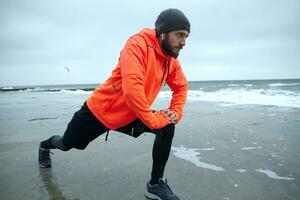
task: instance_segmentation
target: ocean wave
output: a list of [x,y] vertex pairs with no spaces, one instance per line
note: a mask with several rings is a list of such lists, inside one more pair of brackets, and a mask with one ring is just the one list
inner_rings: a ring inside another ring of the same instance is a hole
[[[269,83],[262,86],[257,87],[259,84],[244,83],[240,84],[231,84],[231,87],[228,88],[228,84],[220,88],[216,87],[211,87],[215,84],[204,85],[201,83],[193,83],[195,89],[190,89],[188,92],[188,101],[203,101],[214,102],[218,103],[222,105],[261,105],[272,106],[287,107],[300,108],[300,92],[297,88],[285,89],[282,87],[276,87],[279,86],[283,86],[300,85],[300,83],[291,82],[289,83],[283,83],[277,82]],[[90,95],[96,86],[97,85],[68,85],[64,86],[37,86],[33,87],[29,86],[25,87],[13,87],[7,86],[0,88],[0,93],[7,92],[48,92],[55,93],[55,92],[68,94],[81,95]],[[168,90],[164,90],[159,93],[158,97],[162,99],[171,99],[172,95],[172,92]],[[265,87],[268,85],[274,87]],[[241,87],[234,87],[239,85]]]
[[2,87],[1,89],[0,87],[0,92],[60,92],[65,93],[84,94],[88,93],[89,95],[94,89],[95,88],[91,88],[75,89],[77,88],[71,89],[55,88],[51,88],[33,87]]
[[288,86],[293,86],[300,85],[300,83],[273,83],[268,85],[271,87],[275,87]]
[[92,92],[93,91],[88,91],[79,89],[75,90],[67,90],[63,89],[58,92],[62,93],[75,94],[91,94]]
[[39,87],[2,87],[1,89],[0,87],[0,92],[48,92],[46,91],[52,92],[56,92],[62,90],[59,88],[55,88],[47,89]]
[[[222,89],[212,92],[208,92],[197,90],[188,90],[188,101],[199,101],[216,102],[222,105],[261,105],[272,106],[287,107],[300,108],[300,93],[285,90],[259,89],[245,90],[247,89]],[[159,93],[159,98],[169,99],[173,96],[171,91],[163,91]]]
[[54,89],[56,88],[50,89],[45,89],[38,87],[34,88],[26,88],[18,90],[20,92],[48,92],[46,91],[52,92],[56,92],[60,90],[58,89]]
[[20,89],[18,88],[12,87],[8,86],[10,87],[4,87],[0,88],[0,92],[4,92],[17,91]]
[[5,90],[13,90],[15,88],[13,87],[9,86],[7,87],[3,87],[0,89]]

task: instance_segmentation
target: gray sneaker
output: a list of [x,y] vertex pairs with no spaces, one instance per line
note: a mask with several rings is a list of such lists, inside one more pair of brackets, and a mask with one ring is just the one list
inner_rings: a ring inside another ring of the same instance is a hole
[[167,183],[167,179],[163,178],[160,178],[158,184],[155,184],[151,186],[149,182],[148,181],[145,193],[145,196],[148,198],[156,200],[179,200],[179,198],[173,193],[171,189]]
[[40,145],[39,148],[39,166],[42,168],[47,168],[51,167],[52,162],[50,156],[51,153],[52,155],[52,152],[50,152],[50,149],[46,149],[41,147]]

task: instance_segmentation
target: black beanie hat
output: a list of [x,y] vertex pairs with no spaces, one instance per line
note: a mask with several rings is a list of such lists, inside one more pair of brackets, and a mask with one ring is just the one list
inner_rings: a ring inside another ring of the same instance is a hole
[[189,21],[182,11],[175,9],[170,8],[170,9],[165,10],[160,13],[155,23],[155,28],[157,32],[158,35],[162,33],[166,33],[171,31],[180,30],[185,30],[189,32],[190,32],[190,25]]

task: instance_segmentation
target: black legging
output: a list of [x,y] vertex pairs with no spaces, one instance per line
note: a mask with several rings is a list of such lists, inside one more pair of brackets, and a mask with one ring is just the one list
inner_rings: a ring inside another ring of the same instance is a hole
[[[154,134],[155,134],[155,140],[153,145],[152,154],[153,163],[152,166],[151,179],[156,183],[158,179],[163,177],[164,170],[169,157],[170,152],[175,130],[175,126],[174,124],[170,124],[160,129],[151,130],[146,126],[138,119],[124,127],[117,129],[116,131],[122,132],[131,136],[136,137],[145,132],[150,132]],[[134,132],[131,131],[134,126]]]
[[[45,141],[41,142],[41,147],[48,149],[59,149],[65,151],[67,151],[72,148],[81,149],[85,149],[90,142],[106,132],[110,130],[97,120],[89,110],[85,103],[78,112],[75,113],[67,128],[63,137],[59,136],[53,136]],[[137,137],[145,132],[150,132],[156,134],[155,139],[153,147],[152,154],[153,163],[152,168],[151,179],[157,181],[158,179],[163,177],[164,170],[169,157],[170,152],[173,138],[175,130],[175,124],[170,124],[160,129],[151,130],[138,119],[127,125],[116,130],[132,136]]]
[[175,130],[175,126],[173,123],[162,128],[162,133],[158,134],[156,134],[155,140],[153,145],[152,154],[153,162],[151,175],[151,179],[154,180],[158,180],[158,179],[163,177],[164,170],[170,153],[172,142]]

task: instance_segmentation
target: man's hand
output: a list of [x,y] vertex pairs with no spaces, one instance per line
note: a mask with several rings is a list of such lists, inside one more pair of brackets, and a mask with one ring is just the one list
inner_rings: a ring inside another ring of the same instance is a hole
[[160,110],[160,112],[162,112],[166,114],[169,118],[169,122],[173,124],[175,124],[177,119],[175,112],[169,109],[163,109],[165,110]]

